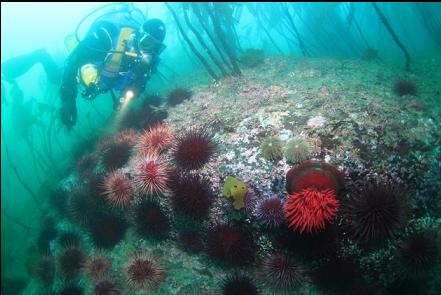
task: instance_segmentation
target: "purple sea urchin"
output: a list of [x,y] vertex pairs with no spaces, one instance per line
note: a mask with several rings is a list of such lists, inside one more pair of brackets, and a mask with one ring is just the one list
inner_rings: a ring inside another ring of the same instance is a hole
[[207,130],[193,128],[177,136],[176,142],[173,148],[173,155],[174,161],[178,167],[184,170],[197,170],[203,167],[213,156],[216,150],[216,145]]
[[269,197],[261,200],[258,204],[255,211],[256,218],[258,219],[260,223],[269,228],[276,228],[285,222],[282,200],[276,197]]

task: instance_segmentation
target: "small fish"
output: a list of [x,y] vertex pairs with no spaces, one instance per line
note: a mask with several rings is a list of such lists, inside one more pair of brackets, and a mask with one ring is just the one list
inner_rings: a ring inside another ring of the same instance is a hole
[[245,183],[231,176],[228,176],[225,182],[223,189],[223,196],[228,197],[232,197],[234,201],[233,200],[233,205],[236,210],[238,210],[244,208],[245,206],[244,202],[244,198],[247,192],[247,188]]

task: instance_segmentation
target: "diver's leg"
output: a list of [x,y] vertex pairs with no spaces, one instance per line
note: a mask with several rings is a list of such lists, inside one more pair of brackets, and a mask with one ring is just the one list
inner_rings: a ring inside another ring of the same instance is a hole
[[3,77],[6,81],[11,82],[18,77],[26,73],[33,66],[37,63],[41,63],[42,64],[50,82],[57,83],[60,79],[60,70],[45,49],[39,49],[27,54],[23,55],[12,58],[2,63],[1,68]]

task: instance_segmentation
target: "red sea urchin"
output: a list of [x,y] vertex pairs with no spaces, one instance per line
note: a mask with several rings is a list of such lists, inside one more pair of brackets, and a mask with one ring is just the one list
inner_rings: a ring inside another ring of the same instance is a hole
[[131,129],[125,129],[118,133],[114,138],[115,141],[118,142],[124,142],[128,144],[128,145],[132,147],[136,145],[138,135],[136,131]]
[[220,262],[235,266],[241,266],[253,261],[255,256],[256,248],[252,233],[248,228],[241,226],[231,226],[227,224],[221,224],[213,227],[208,234],[207,246],[209,254]]
[[93,290],[93,294],[98,295],[117,295],[121,294],[121,290],[119,286],[114,282],[108,279],[104,279],[96,283]]
[[107,249],[111,249],[123,239],[128,225],[124,219],[104,213],[99,215],[96,219],[94,223],[90,227],[90,233],[92,241],[96,247]]
[[314,188],[318,190],[333,189],[337,197],[344,188],[345,183],[344,180],[344,176],[338,169],[331,165],[314,161],[306,161],[301,164],[294,167],[289,170],[286,175],[286,190],[290,195],[301,191],[308,188]]
[[222,282],[222,294],[225,295],[255,295],[259,294],[259,290],[251,278],[244,274],[236,273],[226,277]]
[[64,286],[56,293],[59,295],[83,295],[84,293],[84,289],[81,287],[77,285],[71,283],[69,284]]
[[138,154],[139,155],[143,156],[151,154],[159,154],[165,151],[173,142],[174,138],[174,134],[172,130],[168,125],[161,123],[155,125],[151,127],[141,135],[136,146]]
[[133,182],[138,189],[143,193],[150,194],[159,194],[168,191],[168,186],[167,188],[169,173],[169,169],[167,165],[164,160],[160,157],[153,155],[147,155],[135,160],[134,164],[133,175]]
[[35,266],[34,273],[35,277],[41,282],[46,285],[51,285],[54,279],[55,275],[55,262],[53,257],[51,256],[45,255],[41,257],[40,258]]
[[197,219],[203,218],[207,216],[212,203],[214,199],[213,193],[211,191],[211,184],[209,180],[205,178],[202,178],[196,175],[189,175],[181,178],[179,181],[172,185],[172,194],[171,199],[173,208],[176,212],[185,216]]
[[193,128],[178,136],[175,144],[173,148],[173,155],[174,161],[178,167],[184,170],[197,170],[203,167],[213,156],[216,150],[216,145],[207,130]]
[[107,171],[108,171],[120,168],[126,164],[130,158],[132,146],[128,143],[123,141],[119,141],[113,140],[109,146],[103,151],[102,158],[102,162]]
[[145,291],[149,291],[155,288],[165,279],[166,273],[156,259],[144,253],[136,253],[132,259],[131,258],[127,267],[127,283],[129,287],[133,290]]
[[170,227],[170,223],[168,218],[157,202],[151,199],[148,199],[136,205],[134,215],[134,219],[136,227],[137,232],[140,236],[144,237],[160,239],[166,237],[168,233]]
[[334,191],[330,189],[320,190],[313,188],[306,188],[299,192],[289,195],[287,202],[284,206],[285,216],[289,223],[289,226],[302,233],[305,231],[309,233],[324,230],[326,222],[331,222],[333,217],[335,214],[339,204],[338,200],[335,197]]
[[124,208],[129,206],[133,199],[134,195],[133,187],[131,183],[124,173],[120,169],[110,172],[106,177],[103,186],[103,193],[106,199],[111,206],[114,207]]
[[432,231],[425,232],[412,234],[404,243],[403,245],[399,246],[399,254],[400,268],[404,270],[406,275],[410,277],[422,277],[430,272],[438,264],[440,255],[437,233]]
[[97,254],[99,255],[92,256],[87,259],[85,266],[85,272],[88,277],[94,280],[101,279],[105,277],[108,273],[110,269],[112,264],[110,259],[106,256],[103,254]]
[[73,278],[77,276],[80,272],[84,265],[86,257],[84,253],[81,249],[75,247],[73,248],[65,249],[58,258],[58,263],[60,272],[65,276],[69,278]]
[[293,292],[302,286],[307,281],[306,270],[293,259],[283,254],[273,254],[264,258],[260,264],[257,274],[260,280],[266,285],[278,291],[285,292]]
[[363,243],[368,242],[380,242],[385,240],[394,238],[398,230],[404,226],[407,222],[408,209],[404,191],[400,186],[388,179],[374,178],[376,179],[366,179],[364,184],[359,191],[353,193],[352,198],[344,203],[343,210],[348,232],[354,241]]

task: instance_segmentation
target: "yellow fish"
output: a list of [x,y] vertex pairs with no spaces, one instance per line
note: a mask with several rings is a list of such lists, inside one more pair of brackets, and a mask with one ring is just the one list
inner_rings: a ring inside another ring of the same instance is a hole
[[233,205],[236,210],[238,210],[244,208],[245,206],[244,202],[244,198],[247,192],[247,188],[245,183],[231,176],[228,176],[225,182],[223,189],[223,196],[228,197],[232,197],[234,201],[233,200]]

